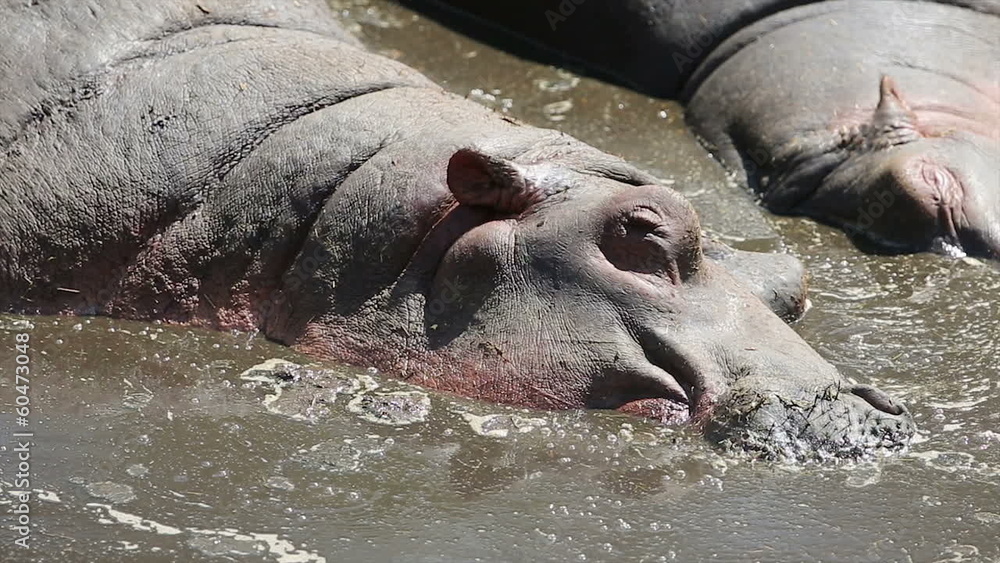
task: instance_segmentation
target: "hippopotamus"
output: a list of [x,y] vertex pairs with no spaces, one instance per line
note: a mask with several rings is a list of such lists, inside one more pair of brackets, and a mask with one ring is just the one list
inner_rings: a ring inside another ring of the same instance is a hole
[[411,68],[361,49],[320,0],[53,0],[0,7],[0,310],[34,314],[104,315],[217,329],[255,331],[319,359],[372,367],[418,385],[484,400],[542,409],[601,408],[698,426],[716,442],[771,458],[858,457],[903,448],[915,431],[907,408],[877,388],[850,381],[806,344],[775,312],[801,310],[800,270],[785,258],[775,260],[776,282],[759,279],[768,257],[736,253],[703,238],[698,216],[686,200],[647,173],[564,134],[521,124],[445,91]]
[[843,229],[865,250],[893,253],[933,250],[954,254],[1000,258],[1000,69],[1000,3],[996,0],[698,0],[568,0],[484,2],[473,0],[404,0],[411,5],[442,4],[543,47],[543,58],[573,65],[655,95],[676,98],[686,105],[686,120],[710,151],[773,212],[808,216]]

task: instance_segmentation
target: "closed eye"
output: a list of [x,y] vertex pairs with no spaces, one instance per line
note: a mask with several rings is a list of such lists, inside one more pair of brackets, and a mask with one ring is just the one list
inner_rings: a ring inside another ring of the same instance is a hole
[[668,280],[675,285],[681,283],[676,261],[676,244],[669,225],[664,224],[662,217],[651,209],[640,207],[615,218],[606,227],[600,246],[607,260],[619,270],[651,275]]

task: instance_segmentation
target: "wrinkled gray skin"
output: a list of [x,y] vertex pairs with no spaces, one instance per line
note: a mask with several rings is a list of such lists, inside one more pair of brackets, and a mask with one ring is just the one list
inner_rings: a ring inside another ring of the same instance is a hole
[[804,267],[798,259],[786,254],[774,254],[742,251],[734,249],[716,241],[705,239],[703,243],[703,255],[708,259],[722,266],[781,318],[789,322],[796,320],[801,317],[807,307],[808,277]]
[[[743,255],[705,260],[697,215],[678,194],[620,160],[556,132],[524,127],[443,91],[412,69],[362,50],[340,30],[322,2],[258,0],[50,2],[5,4],[0,15],[0,309],[34,313],[96,314],[224,329],[256,330],[314,356],[372,367],[416,383],[477,398],[540,408],[615,408],[669,422],[693,421],[717,440],[771,458],[859,457],[903,447],[915,431],[910,414],[884,393],[848,382],[722,266]],[[805,286],[756,281],[757,293],[799,291],[799,301]],[[794,278],[797,264],[783,265]]]
[[867,249],[888,252],[935,251],[1000,258],[1000,30],[1000,0],[831,0],[592,0],[481,2],[474,0],[402,0],[411,6],[444,5],[473,15],[567,57],[570,62],[653,94],[679,98],[687,104],[687,121],[718,158],[744,182],[757,191],[766,207],[778,213],[806,215],[843,228]]

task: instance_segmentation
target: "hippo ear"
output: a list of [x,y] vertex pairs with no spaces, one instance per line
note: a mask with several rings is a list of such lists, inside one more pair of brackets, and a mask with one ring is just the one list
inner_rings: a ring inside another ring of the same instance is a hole
[[878,105],[873,115],[872,124],[877,135],[884,136],[891,135],[896,142],[891,143],[897,144],[910,141],[919,136],[917,132],[917,117],[906,102],[894,80],[889,75],[883,75],[880,85],[880,97]]
[[487,207],[504,214],[520,214],[546,197],[546,190],[540,187],[540,182],[532,177],[528,169],[508,161],[488,155],[473,149],[464,148],[457,151],[450,159],[447,171],[447,184],[456,200],[463,205]]

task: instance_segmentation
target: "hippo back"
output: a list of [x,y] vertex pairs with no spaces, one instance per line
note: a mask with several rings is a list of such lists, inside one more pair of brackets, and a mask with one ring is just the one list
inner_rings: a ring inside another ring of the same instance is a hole
[[[395,280],[434,211],[449,197],[441,177],[450,155],[461,145],[481,145],[511,158],[530,152],[538,144],[558,148],[560,159],[598,170],[599,176],[630,176],[636,171],[619,160],[554,132],[511,125],[477,104],[449,95],[413,69],[358,48],[342,31],[323,0],[285,2],[270,10],[271,2],[149,2],[144,0],[92,3],[53,0],[32,6],[7,4],[2,15],[0,89],[0,308],[34,312],[68,312],[162,319],[249,330],[260,326],[259,307],[275,289],[325,207],[324,224],[343,231],[344,259],[339,272],[351,278],[356,262],[367,284],[341,284],[335,296],[339,304],[353,303],[350,287],[374,288],[378,279]],[[385,275],[355,251],[385,247]],[[355,245],[359,230],[379,240]],[[26,55],[35,44],[41,59],[32,63]],[[326,306],[330,294],[320,292],[316,306]],[[322,276],[310,275],[310,283],[323,284]]]
[[[47,303],[50,311],[97,312],[135,277],[135,285],[174,295],[198,293],[198,284],[189,276],[194,255],[211,271],[212,258],[235,248],[248,257],[244,267],[228,262],[226,268],[251,268],[269,276],[282,264],[259,264],[265,233],[259,222],[266,219],[278,241],[304,226],[301,220],[339,177],[327,171],[320,190],[301,175],[295,183],[288,177],[287,162],[260,148],[287,124],[361,94],[402,86],[429,87],[431,83],[415,71],[364,51],[337,24],[325,2],[287,2],[278,7],[264,0],[83,2],[74,0],[0,3],[0,288],[4,305]],[[348,167],[360,148],[342,145],[326,164]],[[282,196],[270,206],[253,204],[280,187]],[[283,222],[273,218],[283,206],[291,207]],[[139,279],[150,270],[160,282]],[[214,265],[220,276],[237,276]],[[266,178],[265,170],[279,170]]]
[[0,5],[0,35],[3,39],[3,47],[0,51],[0,76],[18,78],[0,82],[0,146],[8,146],[29,122],[45,119],[46,114],[67,110],[80,101],[95,95],[93,78],[126,61],[155,56],[163,39],[199,28],[214,26],[246,26],[294,29],[334,36],[341,40],[356,43],[354,39],[336,26],[332,15],[322,3],[304,2],[280,9],[265,0],[220,0],[180,1],[161,0],[104,2],[63,0],[39,2],[5,2]]

